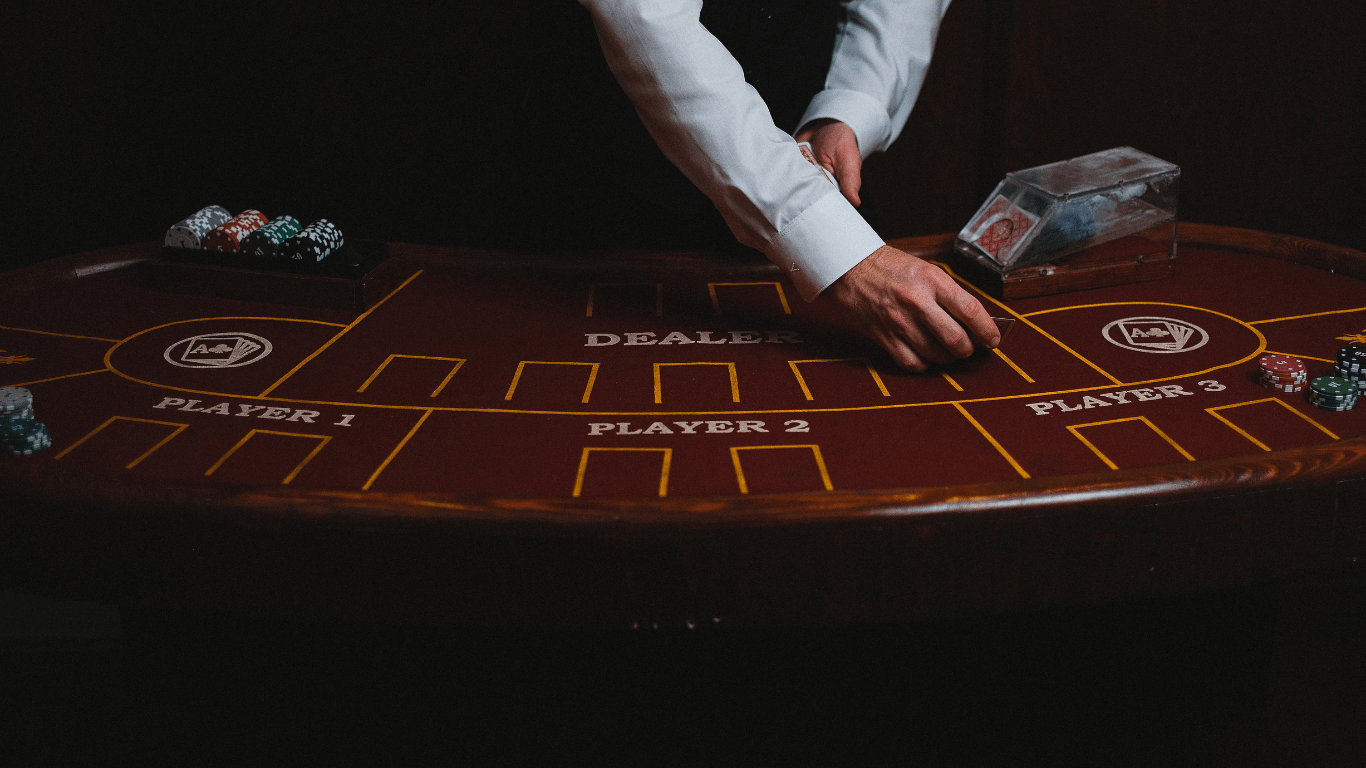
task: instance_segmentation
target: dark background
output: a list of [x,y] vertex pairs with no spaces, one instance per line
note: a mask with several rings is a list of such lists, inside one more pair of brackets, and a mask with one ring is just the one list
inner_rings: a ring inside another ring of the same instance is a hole
[[[597,52],[582,43],[583,10],[569,0],[513,0],[497,3],[430,4],[399,9],[363,3],[289,4],[266,12],[193,7],[153,16],[121,8],[27,4],[3,13],[4,191],[0,268],[88,249],[158,239],[169,225],[207,204],[331,218],[352,235],[417,243],[524,245],[528,222],[540,220],[528,200],[576,199],[575,178],[547,196],[546,137],[591,135],[593,109],[620,111],[622,102],[585,105],[556,114],[531,96],[574,87],[561,76],[568,67],[591,71]],[[866,185],[887,238],[958,230],[1005,172],[1126,144],[1176,163],[1183,168],[1182,219],[1294,234],[1360,248],[1366,247],[1366,97],[1366,7],[1357,0],[1316,0],[1292,4],[1262,0],[1093,2],[1082,0],[956,0],[945,20],[925,90],[897,146],[867,162]],[[549,148],[572,156],[577,140]]]
[[[932,764],[1354,765],[1366,733],[1366,604],[1360,570],[1204,595],[914,626],[654,635],[467,634],[455,629],[263,627],[228,617],[163,617],[0,592],[0,709],[7,743],[45,754],[39,765],[127,754],[195,764],[392,758],[431,749],[449,762],[554,764],[564,754],[630,764],[836,764],[889,751]],[[268,12],[216,5],[145,16],[116,7],[30,5],[0,12],[3,191],[0,270],[87,249],[158,239],[169,225],[206,204],[335,219],[351,236],[449,244],[524,245],[531,201],[576,193],[573,178],[560,190],[528,189],[547,155],[544,136],[593,134],[583,115],[621,103],[580,105],[575,115],[532,109],[535,88],[560,81],[546,63],[564,55],[591,69],[594,50],[557,38],[558,24],[583,12],[567,0],[402,7],[354,3],[279,6]],[[1183,167],[1182,220],[1271,230],[1366,249],[1366,7],[1358,0],[1131,0],[956,0],[945,20],[926,88],[897,146],[867,163],[865,196],[877,205],[884,237],[957,231],[1005,172],[1127,144]]]

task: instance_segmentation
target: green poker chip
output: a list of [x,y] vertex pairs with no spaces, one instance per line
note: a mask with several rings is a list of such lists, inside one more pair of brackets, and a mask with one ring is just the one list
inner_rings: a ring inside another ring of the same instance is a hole
[[1328,396],[1341,396],[1356,393],[1358,389],[1356,382],[1341,377],[1325,376],[1314,379],[1311,383],[1311,390],[1318,394]]

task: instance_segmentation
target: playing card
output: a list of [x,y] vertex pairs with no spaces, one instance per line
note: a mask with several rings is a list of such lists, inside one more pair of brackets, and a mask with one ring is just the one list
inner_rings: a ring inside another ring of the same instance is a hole
[[813,165],[818,168],[827,181],[838,187],[838,183],[835,179],[832,172],[820,164],[816,159],[811,146],[809,142],[798,142],[797,145],[804,158]]

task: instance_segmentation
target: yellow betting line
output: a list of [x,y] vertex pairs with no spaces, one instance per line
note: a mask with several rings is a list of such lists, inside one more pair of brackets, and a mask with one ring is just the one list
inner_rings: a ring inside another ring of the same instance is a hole
[[1027,374],[998,348],[991,350],[1029,383],[1036,383],[1034,379]]
[[103,342],[116,343],[121,340],[89,336],[53,332],[22,328],[4,326],[0,326],[0,330],[5,330],[28,333],[69,338],[100,341]]
[[[1030,327],[1097,372],[1116,385],[1123,385],[1123,382],[1113,376],[1029,320],[1027,316],[1016,312],[1005,304],[960,277],[945,263],[934,261],[933,263],[941,267],[952,277],[961,283],[970,287],[982,296]],[[1148,302],[1129,302],[1133,303],[1150,303]]]
[[954,406],[977,430],[982,436],[986,438],[1002,457],[1006,459],[1019,475],[1023,478],[1031,477],[1027,472],[999,442],[959,403],[955,402]]
[[97,373],[110,372],[109,368],[100,369],[64,375],[26,382],[10,384],[4,385],[14,387],[24,387],[64,379],[88,375]]
[[1336,360],[1315,357],[1304,355],[1279,352],[1268,350],[1266,350],[1264,354],[1273,355],[1278,355],[1295,358],[1303,360],[1312,360],[1335,364]]
[[424,270],[418,270],[400,285],[369,309],[360,315],[315,351],[273,384],[258,395],[258,397],[264,397],[277,388],[366,318],[421,274]]
[[433,412],[429,407],[423,414],[405,436],[372,474],[363,486],[361,490],[369,490],[383,472],[418,431]]
[[1292,320],[1303,319],[1330,315],[1366,311],[1366,307],[1328,311],[1302,315],[1268,319],[1257,321],[1247,321],[1249,325],[1272,323]]

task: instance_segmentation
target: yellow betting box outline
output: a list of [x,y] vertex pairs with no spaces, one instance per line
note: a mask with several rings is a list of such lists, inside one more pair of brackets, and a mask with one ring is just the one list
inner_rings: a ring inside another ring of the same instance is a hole
[[381,474],[397,456],[433,413],[433,409],[428,408],[384,460],[371,475],[363,486],[361,490],[369,490]]
[[1012,369],[1029,383],[1035,383],[1035,380],[1024,371],[1012,360],[1003,353],[998,347],[991,351],[1010,366]]
[[176,427],[172,432],[124,467],[130,470],[146,459],[187,428],[190,424],[145,419],[133,417],[113,416],[62,451],[53,458],[58,461],[98,433],[117,421],[128,421]]
[[333,437],[329,436],[258,429],[252,429],[203,474],[210,477],[236,452],[241,448],[256,434],[267,434],[280,436],[316,439],[320,441],[314,448],[289,474],[280,484],[287,486]]
[[[573,365],[590,366],[588,381],[581,399],[581,403],[588,403],[597,377],[600,365],[599,363],[557,361],[520,361],[503,400],[511,400],[522,376],[525,366],[530,365]],[[658,394],[658,378],[656,374],[656,391]]]
[[965,390],[947,373],[940,370],[940,374],[957,392],[962,392]]
[[1141,421],[1170,445],[1189,461],[1195,461],[1194,457],[1150,421],[1147,417],[1138,416],[1067,426],[1067,429],[1094,453],[1112,470],[1119,469],[1108,457],[1086,438],[1081,434],[1080,429],[1087,427],[1093,427],[1132,421]]
[[610,283],[591,283],[589,287],[585,317],[593,317],[595,302],[596,288],[601,287],[655,286],[656,291],[656,301],[655,314],[658,318],[663,316],[663,283],[637,282],[614,282]]
[[423,270],[417,270],[400,285],[346,326],[331,338],[282,377],[260,393],[259,397],[264,398],[290,378],[324,351],[376,311],[381,306],[405,287],[422,274]]
[[708,290],[716,314],[721,314],[722,311],[716,289],[718,287],[759,286],[770,285],[775,288],[785,314],[791,315],[792,313],[783,288],[779,282],[773,281],[760,281],[756,282],[708,282]]
[[739,452],[745,450],[811,449],[825,490],[830,491],[834,489],[829,474],[818,445],[814,444],[802,444],[800,445],[776,445],[744,446],[730,447],[730,451],[739,489],[741,494],[749,494],[749,488],[743,470]]
[[668,484],[672,458],[672,448],[653,448],[641,447],[637,448],[615,447],[585,447],[582,451],[572,494],[573,498],[581,495],[590,455],[595,452],[663,452],[662,466],[658,488],[658,497],[667,497]]
[[997,451],[1012,467],[1022,478],[1030,478],[1029,474],[985,427],[980,424],[966,409],[961,403],[954,403],[955,407],[970,423]]
[[1230,409],[1267,402],[1273,402],[1285,408],[1306,421],[1335,440],[1340,439],[1337,435],[1309,417],[1276,397],[1270,397],[1203,409],[1208,413],[1265,451],[1271,451],[1272,449],[1235,424],[1227,418],[1216,412]]
[[[958,403],[974,403],[1039,398],[1109,389],[1114,385],[1106,384],[1012,395],[861,406],[816,408],[792,408],[692,411],[590,411],[536,410],[485,407],[443,406],[434,410],[451,412],[572,416],[662,416],[829,413],[942,406]],[[285,322],[320,322],[285,318],[206,317],[177,321],[146,329],[132,335],[115,345],[105,357],[106,369],[123,379],[145,386],[189,394],[197,394],[213,397],[313,405],[419,411],[426,410],[424,405],[384,404],[283,397],[272,397],[214,390],[203,390],[141,379],[116,369],[110,361],[112,354],[124,344],[146,333],[172,325],[231,319],[264,319]],[[1192,378],[1239,366],[1265,353],[1265,339],[1261,344],[1252,352],[1236,360],[1202,369],[1157,378],[1123,382],[1119,386],[1129,387]]]
[[439,394],[463,365],[467,359],[447,357],[427,356],[400,354],[391,354],[385,360],[355,392],[363,393],[369,386],[390,363],[397,358],[431,360],[454,362],[455,365],[438,386],[429,396],[434,398]]
[[890,395],[882,379],[867,358],[836,358],[832,359],[791,360],[787,362],[791,368],[804,395],[806,400],[815,400],[798,368],[798,364],[845,362],[858,362],[863,363],[884,398]]
[[662,403],[661,367],[705,365],[712,366],[719,365],[728,367],[732,397],[732,402],[740,402],[738,387],[738,379],[736,367],[734,362],[673,362],[669,363],[657,363],[653,364],[654,403]]
[[[844,407],[685,411],[601,411],[536,410],[486,407],[446,406],[435,409],[440,411],[499,414],[526,414],[564,416],[669,416],[830,413],[939,406],[1050,397],[1109,389],[1113,384],[1105,384],[1011,395]],[[309,405],[423,411],[426,405],[380,404],[279,397],[196,389],[140,379],[117,369],[112,363],[112,357],[122,346],[145,334],[170,326],[220,320],[248,319],[311,323],[341,327],[342,331],[322,347],[327,347],[371,312],[378,308],[378,304],[349,325],[296,318],[227,316],[194,318],[166,323],[139,331],[113,344],[103,357],[106,369],[123,379],[146,386],[189,394]],[[1191,309],[1223,317],[1248,329],[1258,340],[1258,345],[1252,352],[1236,360],[1202,369],[1157,378],[1118,383],[1118,386],[1130,387],[1196,377],[1239,366],[1264,354],[1267,340],[1253,325],[1218,311],[1188,305],[1154,301],[1141,301],[1061,307],[1029,314],[1034,315],[1093,306],[1129,305],[1173,306]],[[952,276],[1012,317],[1031,327],[1063,349],[1099,372],[1104,372],[1034,324],[1027,318],[962,280],[944,265],[938,264]],[[269,389],[273,389],[321,352],[320,348]],[[420,270],[383,299],[388,300],[420,274]],[[1104,374],[1113,383],[1114,377]]]

